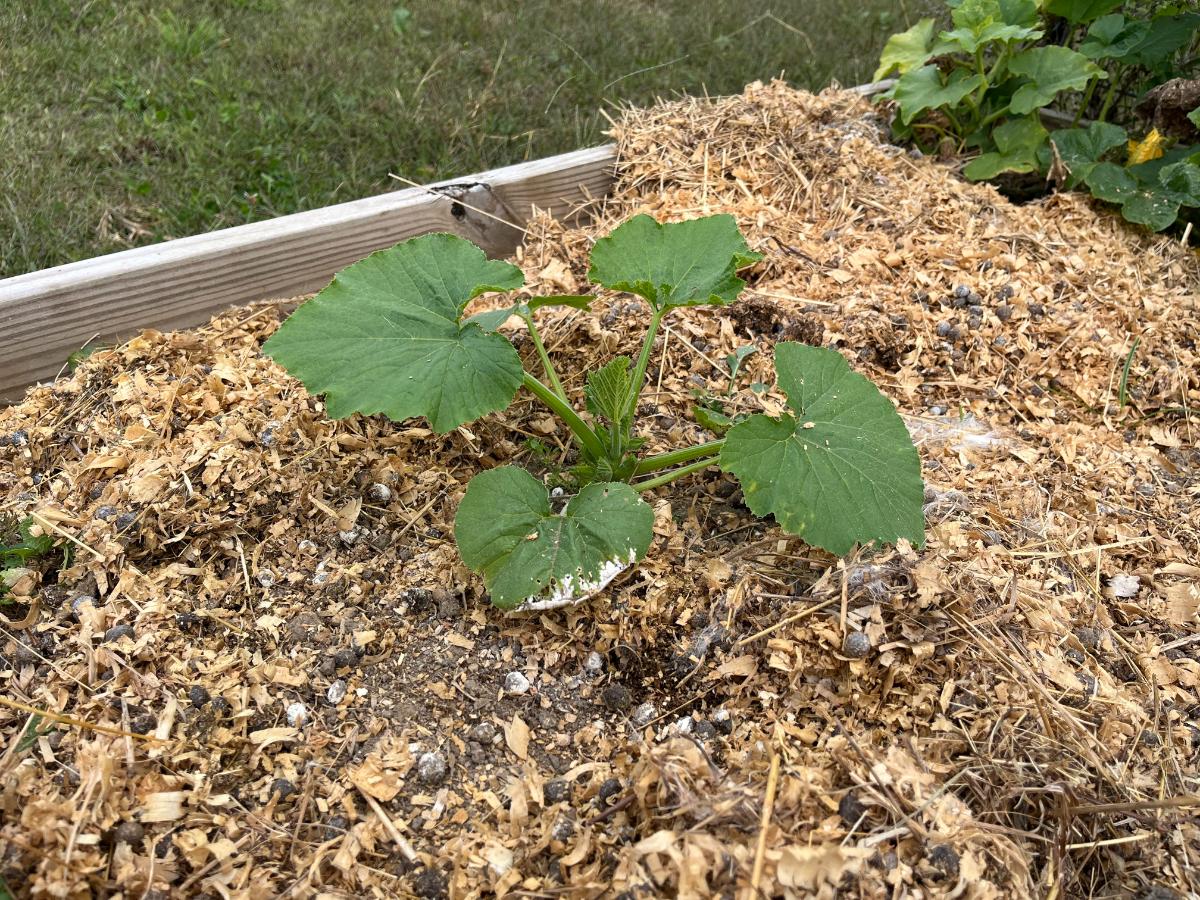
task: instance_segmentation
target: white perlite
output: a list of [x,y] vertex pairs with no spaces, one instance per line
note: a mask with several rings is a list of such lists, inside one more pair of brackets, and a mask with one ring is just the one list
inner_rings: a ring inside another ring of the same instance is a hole
[[1140,580],[1139,576],[1124,574],[1118,574],[1111,577],[1109,581],[1109,586],[1115,598],[1129,599],[1136,596],[1140,587]]
[[522,673],[518,671],[513,671],[508,673],[505,680],[505,691],[510,694],[516,695],[523,694],[529,691],[530,687],[530,683],[527,677]]
[[582,602],[594,596],[604,589],[616,577],[635,563],[638,555],[634,548],[630,548],[627,559],[623,561],[615,557],[602,563],[599,572],[593,580],[587,581],[578,580],[575,576],[567,575],[560,582],[552,585],[550,594],[542,599],[538,599],[539,594],[531,596],[517,607],[518,611],[536,611],[553,609]]
[[300,702],[293,702],[287,707],[286,716],[289,726],[298,728],[303,726],[308,719],[308,711],[306,705]]

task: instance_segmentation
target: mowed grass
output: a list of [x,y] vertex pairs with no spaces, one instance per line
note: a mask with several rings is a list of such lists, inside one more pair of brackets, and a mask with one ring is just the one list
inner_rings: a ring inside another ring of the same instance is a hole
[[0,4],[0,278],[135,246],[340,202],[401,187],[389,171],[424,183],[603,142],[604,112],[620,102],[646,103],[681,92],[727,93],[782,73],[793,83],[812,87],[868,81],[887,35],[913,22],[931,4],[916,0],[786,0],[734,3],[699,0],[541,0],[474,2],[463,0],[97,0],[10,0]]

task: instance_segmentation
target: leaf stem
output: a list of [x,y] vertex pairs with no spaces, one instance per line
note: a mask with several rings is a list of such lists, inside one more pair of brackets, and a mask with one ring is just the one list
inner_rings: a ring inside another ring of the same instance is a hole
[[580,446],[597,459],[605,458],[606,454],[605,448],[595,433],[582,419],[567,402],[526,371],[523,375],[523,385],[564,421],[573,433]]
[[554,391],[564,402],[568,402],[566,394],[558,375],[549,357],[538,330],[531,314],[522,315],[527,325],[530,336],[543,367],[544,372]]
[[635,476],[649,473],[704,457],[710,457],[718,454],[725,441],[721,439],[682,449],[644,458],[638,461],[633,472]]
[[644,481],[632,485],[638,492],[655,489],[687,475],[694,473],[714,464],[714,460],[710,458],[705,458]]
[[1099,78],[1093,77],[1089,81],[1078,109],[1072,121],[1072,128],[1078,127],[1080,121],[1092,99],[1096,88],[1099,82]]
[[664,309],[660,310],[656,309],[652,317],[635,369],[631,378],[631,385],[630,392],[623,408],[623,419],[630,418],[636,407],[637,401],[640,396],[653,344],[662,319],[668,310]]

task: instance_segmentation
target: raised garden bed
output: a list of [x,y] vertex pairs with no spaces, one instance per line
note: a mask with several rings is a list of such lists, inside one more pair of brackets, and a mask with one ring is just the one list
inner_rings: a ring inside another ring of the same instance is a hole
[[[666,220],[730,211],[764,258],[737,306],[679,311],[651,359],[650,446],[702,438],[692,393],[726,391],[724,356],[741,346],[791,340],[839,348],[896,401],[920,447],[927,487],[927,546],[860,551],[840,562],[750,516],[733,481],[712,469],[655,492],[655,542],[648,558],[588,605],[532,616],[506,616],[485,604],[482,584],[460,564],[449,532],[466,481],[481,468],[511,461],[550,472],[565,459],[569,441],[529,402],[439,437],[420,424],[357,417],[338,422],[259,351],[284,314],[281,302],[236,309],[193,331],[142,334],[0,413],[0,510],[33,516],[73,554],[61,572],[47,562],[10,608],[0,660],[9,706],[0,710],[0,872],[15,895],[93,896],[120,888],[130,895],[631,896],[1166,896],[1196,890],[1200,560],[1195,408],[1200,400],[1198,263],[1172,242],[1142,237],[1074,195],[1019,206],[887,143],[878,112],[852,93],[805,94],[776,84],[718,101],[685,100],[627,113],[618,126],[617,184],[584,223],[536,216],[514,258],[540,294],[582,289],[590,240],[638,211]],[[552,311],[543,330],[551,351],[587,362],[633,345],[618,299],[591,315]],[[735,392],[734,410],[779,409],[778,393]],[[745,382],[774,383],[766,352],[745,359]]]

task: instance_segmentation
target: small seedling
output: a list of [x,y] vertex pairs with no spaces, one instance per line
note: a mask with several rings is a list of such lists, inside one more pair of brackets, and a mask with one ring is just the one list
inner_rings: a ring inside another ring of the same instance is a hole
[[0,522],[0,603],[4,603],[11,586],[10,582],[24,573],[27,563],[50,552],[53,548],[53,539],[45,535],[36,536],[32,534],[33,521],[29,518],[19,521],[11,517]]
[[[635,294],[648,304],[649,326],[636,360],[622,355],[586,375],[583,415],[573,407],[535,325],[535,310],[561,304],[588,311],[594,296],[549,296],[518,300],[498,310],[464,318],[466,304],[483,293],[515,291],[524,284],[523,272],[509,263],[489,260],[472,243],[445,233],[414,238],[348,267],[319,295],[296,311],[264,346],[264,351],[325,399],[330,416],[383,413],[395,421],[423,415],[440,434],[509,405],[523,386],[567,425],[577,446],[576,493],[557,509],[544,482],[514,465],[486,471],[472,479],[456,513],[455,536],[464,563],[483,576],[495,605],[507,609],[545,609],[590,597],[646,554],[653,537],[653,510],[639,495],[716,464],[739,479],[751,511],[774,516],[784,530],[838,555],[867,540],[923,542],[923,488],[917,451],[892,403],[833,350],[785,342],[776,346],[775,369],[789,409],[777,418],[757,413],[735,423],[721,439],[656,455],[642,455],[645,438],[635,433],[635,417],[656,335],[664,318],[682,306],[725,306],[734,302],[745,285],[737,273],[757,261],[730,215],[721,215],[667,225],[642,214],[595,243],[588,279],[608,290]],[[526,370],[514,347],[496,330],[514,314],[524,320],[546,381]],[[731,379],[748,353],[745,347],[730,358]]]

